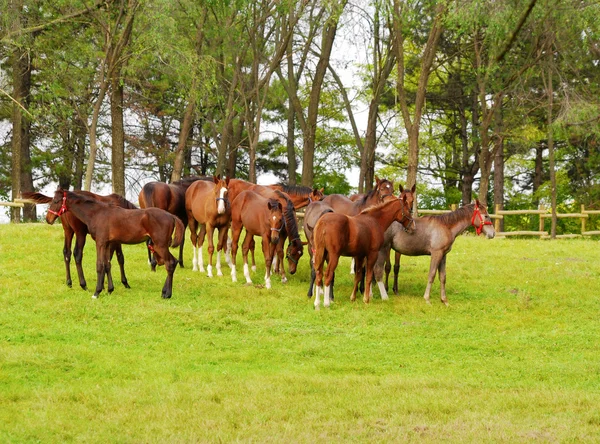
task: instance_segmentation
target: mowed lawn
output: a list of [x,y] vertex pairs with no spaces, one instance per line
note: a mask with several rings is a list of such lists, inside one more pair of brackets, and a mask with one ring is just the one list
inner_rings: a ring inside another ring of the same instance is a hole
[[534,239],[486,239],[472,235],[458,237],[447,263],[449,308],[439,302],[439,281],[433,286],[431,306],[422,300],[430,258],[403,258],[399,295],[382,302],[376,287],[372,304],[349,300],[352,284],[348,259],[341,262],[336,278],[336,299],[331,309],[315,310],[306,295],[309,273],[308,253],[302,258],[298,272],[284,285],[274,276],[272,290],[262,288],[264,269],[260,252],[253,286],[244,286],[241,259],[238,254],[238,283],[232,283],[226,265],[224,277],[211,278],[191,270],[191,250],[186,232],[186,268],[175,271],[173,298],[165,301],[159,297],[166,273],[162,266],[154,274],[148,268],[144,245],[124,246],[130,291],[120,285],[117,263],[113,259],[114,293],[103,292],[97,301],[91,298],[96,281],[94,243],[89,237],[83,261],[89,290],[79,289],[73,260],[74,288],[67,288],[62,254],[63,236],[61,225],[36,224],[0,225],[0,442],[397,442],[412,441],[435,442],[600,442],[600,245],[597,239],[546,241]]

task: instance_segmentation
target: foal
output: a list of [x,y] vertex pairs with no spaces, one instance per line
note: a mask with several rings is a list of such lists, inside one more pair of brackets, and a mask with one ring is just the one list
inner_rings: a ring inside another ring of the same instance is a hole
[[325,278],[324,306],[328,307],[330,303],[331,282],[340,256],[347,256],[354,257],[356,261],[356,272],[351,300],[354,301],[363,270],[363,266],[366,259],[366,286],[363,300],[366,303],[370,302],[370,287],[373,275],[373,267],[384,239],[384,232],[394,220],[408,228],[413,221],[406,203],[406,198],[389,200],[380,205],[368,208],[355,216],[348,216],[338,213],[327,213],[321,216],[314,229],[314,265],[316,272],[316,292],[314,305],[317,310],[320,305],[320,295],[323,284],[323,268],[325,260],[329,261]]
[[[401,254],[412,256],[430,255],[431,258],[427,284],[424,296],[425,301],[430,304],[430,293],[433,282],[437,273],[439,273],[441,292],[441,301],[448,306],[445,287],[446,279],[446,256],[450,251],[457,236],[470,226],[474,227],[477,235],[484,233],[489,240],[495,236],[495,231],[490,217],[484,205],[477,200],[473,203],[462,207],[452,212],[441,215],[420,217],[414,219],[414,229],[412,233],[408,233],[399,227],[392,225],[391,230],[386,231],[385,238],[374,269],[375,276],[383,299],[387,299],[387,292],[382,281],[383,270],[386,258],[389,258],[390,248]],[[394,288],[397,288],[398,273],[394,275]]]
[[[88,232],[88,227],[71,212],[61,214],[60,219],[64,233],[64,241],[63,254],[66,271],[66,285],[72,288],[72,282],[70,265],[72,255],[74,256],[79,282],[82,289],[87,289],[87,284],[82,266],[83,252]],[[126,209],[136,209],[137,207],[123,197],[117,194],[112,194],[105,196],[99,195],[86,191],[78,191],[79,194],[105,203],[119,206]],[[111,246],[111,256],[115,251],[120,270],[121,281],[125,288],[130,288],[125,274],[124,265],[124,256],[122,252],[122,248],[120,244],[115,244]],[[46,204],[52,202],[52,197],[46,196],[40,193],[24,192],[22,194],[23,198],[32,200],[40,204]],[[46,223],[53,224],[58,217],[56,213],[47,212]],[[75,235],[75,246],[73,250],[71,249],[72,241]]]
[[184,232],[183,222],[175,216],[163,210],[156,208],[126,210],[113,205],[108,205],[80,194],[59,189],[55,194],[48,210],[47,220],[54,215],[59,216],[70,211],[87,226],[92,238],[96,241],[97,259],[96,269],[98,278],[95,292],[92,298],[97,298],[103,289],[105,276],[108,276],[108,293],[112,292],[114,287],[110,273],[111,266],[110,261],[111,248],[117,244],[135,244],[143,242],[150,238],[153,242],[153,249],[159,265],[165,264],[167,276],[162,292],[162,298],[170,298],[172,294],[172,286],[173,274],[177,264],[177,259],[169,252],[169,247],[178,247],[182,241]]
[[253,236],[257,235],[262,237],[262,247],[266,266],[265,283],[266,288],[271,288],[271,281],[270,277],[272,260],[275,248],[280,239],[280,233],[284,225],[282,206],[278,200],[266,198],[253,191],[245,190],[240,193],[232,203],[231,213],[232,217],[231,227],[232,233],[232,266],[231,275],[233,283],[237,281],[236,266],[235,268],[238,243],[242,228],[246,228],[246,234],[243,245],[244,275],[248,284],[252,284],[248,264],[248,253]]

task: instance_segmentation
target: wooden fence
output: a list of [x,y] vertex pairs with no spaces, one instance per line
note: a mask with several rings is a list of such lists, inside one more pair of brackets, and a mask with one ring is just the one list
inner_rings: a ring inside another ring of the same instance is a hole
[[[549,232],[544,229],[545,223],[545,219],[553,217],[550,211],[542,206],[537,210],[500,210],[496,204],[494,213],[488,215],[493,219],[497,237],[520,236],[537,236],[541,238],[550,238]],[[509,216],[511,215],[535,215],[539,216],[539,227],[538,231],[500,231],[500,220],[504,220],[504,216]],[[581,232],[579,233],[557,235],[556,238],[571,238],[575,237],[600,235],[600,230],[587,230],[587,221],[591,215],[600,215],[600,210],[586,210],[584,205],[581,205],[581,211],[578,213],[557,213],[557,218],[576,218],[580,219],[581,227]],[[457,206],[453,204],[450,210],[433,210],[417,209],[418,215],[437,214],[442,214],[456,210]],[[0,206],[23,207],[25,203],[33,203],[26,199],[15,199],[14,202],[0,202]],[[304,216],[304,211],[299,211],[297,214],[300,224]]]

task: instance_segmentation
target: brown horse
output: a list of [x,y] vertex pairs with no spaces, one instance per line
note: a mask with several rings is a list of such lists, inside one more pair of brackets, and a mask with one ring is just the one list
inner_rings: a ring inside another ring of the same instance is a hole
[[[80,287],[87,290],[87,284],[82,266],[83,252],[89,230],[85,223],[80,220],[71,212],[67,212],[62,214],[60,218],[64,233],[64,241],[63,254],[66,270],[66,282],[67,286],[72,287],[72,281],[70,268],[71,256],[74,255]],[[136,206],[118,194],[112,194],[105,196],[98,195],[87,191],[78,191],[79,194],[92,198],[104,203],[116,205],[126,209],[136,209]],[[124,258],[120,244],[112,244],[111,258],[113,252],[117,254],[117,259],[120,269],[121,281],[126,288],[130,288],[125,274],[124,265]],[[21,197],[32,200],[40,204],[51,203],[53,198],[39,193],[24,192]],[[53,224],[58,216],[48,212],[46,219],[49,224]],[[73,236],[75,236],[75,248],[71,251]]]
[[[227,233],[231,219],[231,206],[227,196],[228,190],[229,178],[222,179],[218,176],[213,176],[213,182],[203,181],[196,181],[186,190],[185,202],[190,231],[190,238],[194,249],[193,264],[193,271],[205,272],[202,251],[205,235],[208,235],[208,251],[209,257],[208,276],[213,278],[212,269],[212,262],[214,250],[214,229],[218,230],[217,256],[216,265],[218,276],[222,276],[220,253],[226,245]],[[200,236],[197,235],[198,224],[200,227]]]
[[[189,224],[185,204],[185,194],[188,187],[193,183],[199,180],[208,180],[212,181],[212,177],[210,178],[203,176],[191,176],[169,184],[157,181],[146,183],[142,188],[139,194],[138,199],[139,204],[142,209],[152,207],[160,208],[178,217],[183,223],[185,228]],[[156,262],[153,257],[150,248],[148,248],[148,259],[153,272],[156,268]],[[184,241],[180,245],[178,262],[180,267],[184,267],[183,259]]]
[[152,238],[154,254],[160,266],[165,263],[167,278],[162,290],[162,298],[171,298],[173,274],[177,264],[175,257],[170,253],[169,248],[179,246],[182,241],[184,233],[183,224],[179,218],[163,210],[156,208],[126,210],[120,207],[103,203],[82,194],[58,189],[55,194],[48,210],[47,221],[52,222],[54,218],[70,212],[87,226],[89,232],[96,243],[97,257],[96,269],[98,278],[95,292],[92,298],[97,298],[103,289],[105,276],[108,276],[108,292],[115,290],[110,273],[111,266],[110,259],[111,246],[118,244],[134,244],[145,242],[148,238]]
[[313,235],[314,243],[314,265],[316,272],[316,292],[314,305],[317,310],[320,305],[320,295],[323,284],[323,268],[325,260],[328,260],[327,273],[325,279],[324,304],[327,308],[330,304],[330,293],[333,276],[341,255],[355,258],[357,265],[353,291],[351,297],[352,302],[356,299],[356,292],[363,273],[363,266],[366,260],[366,286],[363,299],[365,303],[370,302],[370,287],[373,275],[373,268],[384,240],[384,232],[394,220],[409,228],[413,222],[405,198],[388,200],[382,204],[368,208],[355,216],[349,216],[338,213],[327,213],[322,215],[315,226]]
[[248,284],[252,283],[249,270],[247,257],[251,241],[254,235],[262,236],[262,247],[266,266],[265,283],[266,288],[271,288],[271,282],[270,277],[272,260],[276,244],[279,242],[280,233],[284,226],[284,222],[281,203],[276,199],[266,198],[251,190],[246,190],[239,193],[232,203],[231,214],[232,244],[232,266],[231,275],[233,283],[237,281],[236,266],[236,258],[239,239],[243,227],[247,230],[243,245],[244,275]]
[[320,189],[303,186],[291,185],[280,183],[267,186],[270,188],[281,191],[288,195],[292,202],[296,210],[305,207],[311,203],[311,202],[320,201],[325,197],[323,193],[323,188]]
[[[457,236],[470,226],[474,226],[477,236],[483,232],[490,239],[496,235],[493,224],[485,207],[477,200],[473,203],[462,207],[452,212],[441,215],[420,217],[414,219],[414,229],[412,233],[407,233],[394,223],[385,234],[384,242],[380,251],[374,271],[377,282],[383,299],[387,299],[387,293],[382,281],[383,269],[386,258],[389,258],[390,247],[402,255],[413,256],[430,255],[431,258],[427,284],[424,297],[429,304],[431,287],[437,273],[439,273],[441,292],[441,301],[448,306],[445,287],[446,279],[446,255],[450,251]],[[394,292],[397,292],[398,272],[394,274]],[[387,271],[386,282],[389,275],[389,268]]]
[[[316,274],[313,262],[314,250],[314,228],[319,219],[326,213],[332,213],[333,209],[327,204],[321,201],[316,201],[309,204],[305,211],[303,223],[303,227],[307,241],[310,258],[310,262],[311,274],[310,283],[307,295],[310,299],[313,295],[313,289],[316,277]],[[334,278],[333,276],[331,286],[331,292],[330,296],[333,300],[333,284]]]
[[335,212],[351,216],[355,216],[367,207],[383,202],[388,196],[393,196],[394,189],[393,182],[386,179],[382,179],[376,178],[376,187],[367,193],[359,196],[353,201],[349,198],[340,194],[331,194],[324,197],[323,201],[327,204],[332,207]]

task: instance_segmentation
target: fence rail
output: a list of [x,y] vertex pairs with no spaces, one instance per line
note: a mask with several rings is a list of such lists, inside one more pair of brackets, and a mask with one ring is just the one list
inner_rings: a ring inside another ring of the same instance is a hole
[[[551,236],[544,228],[545,219],[553,217],[550,211],[542,206],[536,210],[500,210],[498,205],[495,205],[495,213],[488,214],[494,221],[496,236],[500,237],[521,236],[535,236],[543,239]],[[536,215],[540,218],[538,231],[530,231],[526,230],[514,231],[500,231],[500,220],[509,215]],[[587,210],[583,204],[579,213],[556,213],[557,218],[577,218],[581,220],[581,233],[576,233],[557,235],[557,238],[572,238],[584,236],[600,236],[600,230],[587,230],[586,223],[590,216],[595,215],[600,215],[600,210]],[[431,215],[442,214],[453,211],[457,209],[457,205],[452,205],[450,210],[437,210],[417,209],[418,215]],[[31,200],[18,198],[11,202],[0,202],[0,206],[17,207],[23,207],[27,203],[35,203]],[[303,210],[296,213],[300,222],[303,221],[304,214]]]

